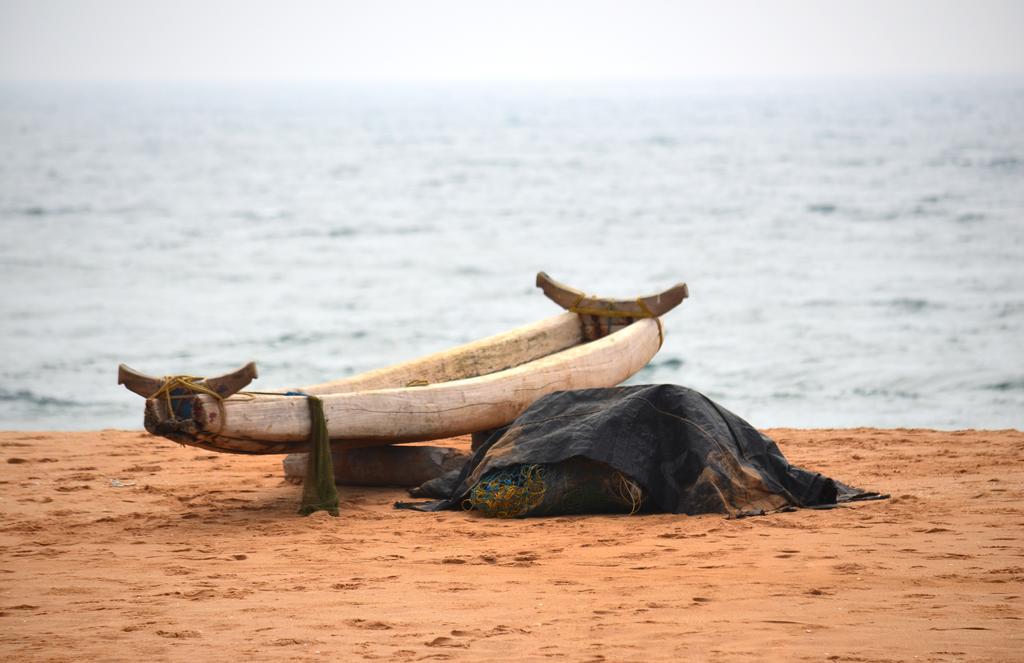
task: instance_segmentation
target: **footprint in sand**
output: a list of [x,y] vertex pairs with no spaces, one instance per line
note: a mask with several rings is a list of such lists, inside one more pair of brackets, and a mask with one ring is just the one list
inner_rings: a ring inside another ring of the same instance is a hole
[[439,636],[425,643],[428,647],[443,647],[464,648],[468,648],[469,645],[458,641],[453,638],[445,636]]
[[171,639],[183,639],[198,638],[202,635],[197,631],[190,630],[172,631],[158,630],[154,633],[161,637]]
[[155,473],[161,471],[162,467],[158,465],[134,465],[123,470],[126,473]]
[[355,628],[370,630],[390,630],[394,627],[384,622],[371,620],[357,619],[347,619],[344,623]]

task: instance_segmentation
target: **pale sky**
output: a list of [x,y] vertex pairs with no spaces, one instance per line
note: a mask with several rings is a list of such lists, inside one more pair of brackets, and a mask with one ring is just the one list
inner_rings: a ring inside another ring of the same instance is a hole
[[346,80],[374,81],[659,79],[732,76],[1024,75],[1024,0],[620,0],[515,0],[504,2],[481,0],[101,0],[0,0],[0,80],[126,80],[269,81]]

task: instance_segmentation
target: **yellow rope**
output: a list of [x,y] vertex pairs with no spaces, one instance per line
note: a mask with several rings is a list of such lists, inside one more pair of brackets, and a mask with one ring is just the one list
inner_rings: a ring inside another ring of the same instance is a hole
[[643,492],[639,485],[620,472],[616,472],[613,480],[614,484],[614,489],[621,500],[625,503],[629,504],[630,508],[629,515],[635,515],[640,509],[644,500]]
[[517,479],[511,478],[505,473],[477,483],[462,504],[464,510],[477,509],[486,515],[501,518],[512,518],[526,515],[542,503],[546,492],[546,485],[544,481],[544,469],[542,465],[533,464],[519,467]]
[[628,318],[641,319],[651,317],[657,317],[643,312],[620,311],[594,308],[589,308],[571,307],[568,311],[582,315],[587,315],[599,317],[618,318]]
[[659,337],[659,349],[662,347],[664,339],[662,321],[651,311],[642,298],[637,298],[636,302],[639,307],[645,313],[645,317],[652,318],[657,322]]
[[[225,415],[222,396],[205,385],[200,383],[206,378],[186,375],[175,375],[173,376],[165,376],[163,384],[150,398],[156,399],[163,398],[166,402],[168,414],[171,418],[175,418],[172,401],[180,399],[188,398],[195,394],[202,394],[210,396],[216,400],[221,416],[221,424],[223,425]],[[183,390],[190,393],[184,394],[171,394],[175,390]]]
[[642,298],[637,298],[635,302],[640,310],[639,312],[631,311],[621,311],[610,309],[579,307],[587,296],[581,294],[577,299],[575,303],[567,309],[568,311],[582,316],[584,315],[597,317],[616,318],[629,318],[636,319],[653,318],[656,322],[658,326],[659,340],[659,349],[663,344],[664,337],[662,323],[659,317],[651,311]]

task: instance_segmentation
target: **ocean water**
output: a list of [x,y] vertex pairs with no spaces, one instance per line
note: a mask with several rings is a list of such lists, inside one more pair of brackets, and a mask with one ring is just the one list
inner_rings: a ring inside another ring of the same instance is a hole
[[142,400],[115,384],[118,362],[152,374],[219,374],[254,358],[262,373],[257,388],[295,386],[339,378],[525,324],[558,312],[532,285],[538,269],[592,293],[633,297],[687,281],[692,297],[665,319],[666,345],[634,382],[674,382],[697,388],[758,426],[1024,427],[1024,81],[929,81],[900,82],[678,83],[520,86],[382,86],[10,85],[0,88],[0,429],[141,428]]

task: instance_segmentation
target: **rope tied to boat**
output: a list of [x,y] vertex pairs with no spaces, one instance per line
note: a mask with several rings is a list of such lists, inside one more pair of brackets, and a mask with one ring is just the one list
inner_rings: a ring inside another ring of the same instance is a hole
[[642,298],[638,297],[635,302],[640,310],[639,312],[627,311],[579,306],[585,300],[600,301],[600,298],[580,294],[575,303],[566,310],[581,316],[616,318],[622,319],[626,318],[634,320],[650,318],[654,319],[658,327],[659,339],[659,349],[663,344],[664,338],[662,322],[658,316],[653,313]]
[[[296,390],[284,392],[237,392],[241,396],[251,399],[259,395],[299,396],[307,400],[310,418],[309,451],[302,500],[298,513],[304,516],[323,509],[333,516],[339,516],[339,500],[334,481],[332,452],[322,401],[315,396]],[[187,375],[164,376],[162,385],[150,398],[165,401],[169,418],[178,420],[178,414],[174,408],[174,401],[190,398],[198,394],[210,396],[218,404],[222,426],[225,419],[224,396],[202,383],[206,378]]]
[[224,398],[214,390],[203,384],[204,377],[185,375],[173,375],[163,377],[163,384],[150,398],[164,401],[167,408],[168,415],[172,420],[178,418],[174,409],[174,401],[189,398],[198,393],[212,397],[217,403],[221,418],[223,424],[225,414],[223,402]]

